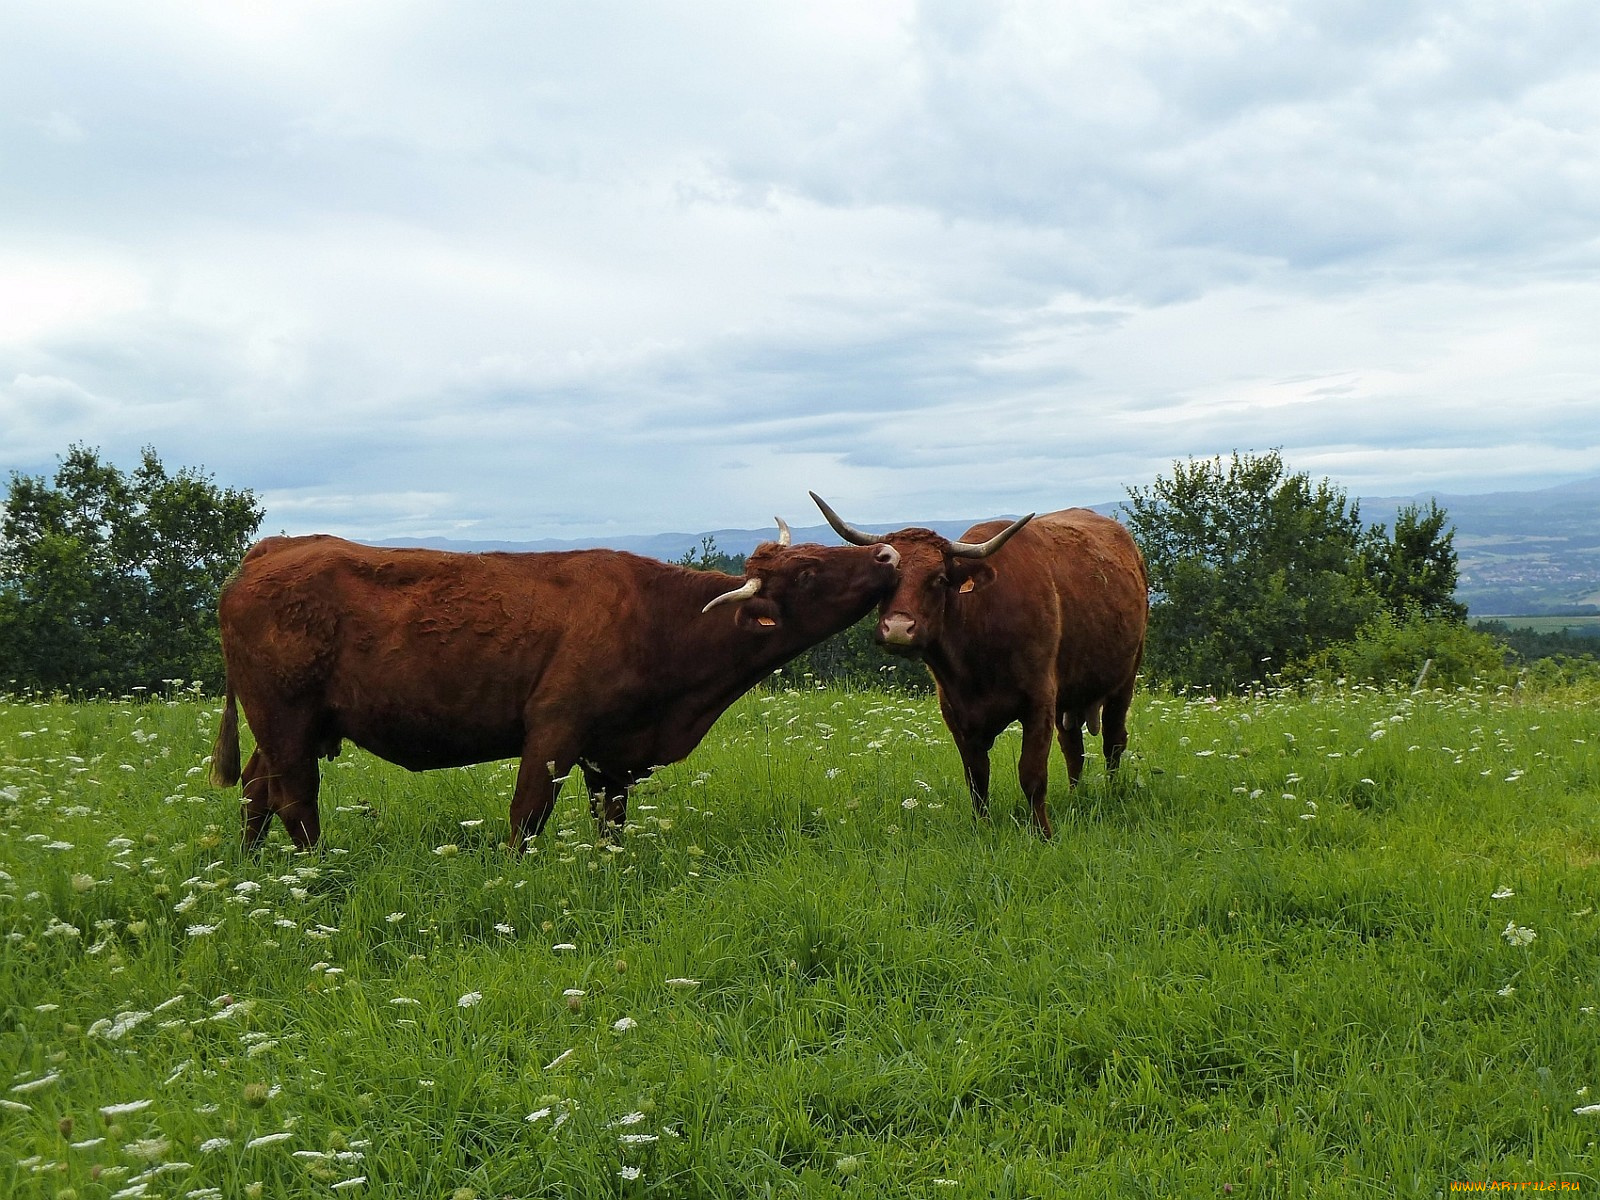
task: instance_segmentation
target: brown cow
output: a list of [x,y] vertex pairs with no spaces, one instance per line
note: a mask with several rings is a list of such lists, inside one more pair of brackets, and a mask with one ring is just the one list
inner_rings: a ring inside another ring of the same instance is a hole
[[910,528],[877,539],[847,525],[813,492],[813,498],[838,534],[859,546],[885,540],[900,552],[900,586],[881,606],[876,641],[890,651],[922,657],[935,679],[942,713],[960,753],[976,812],[987,814],[990,748],[999,733],[1014,720],[1024,727],[1018,778],[1042,836],[1052,835],[1045,801],[1052,728],[1059,738],[1072,785],[1078,783],[1084,764],[1083,728],[1102,733],[1107,770],[1115,770],[1128,741],[1126,721],[1144,645],[1148,607],[1147,578],[1141,552],[1118,522],[1081,508],[976,525],[955,543],[927,529]]
[[629,788],[653,768],[686,757],[726,707],[782,663],[859,619],[895,587],[898,554],[890,547],[789,546],[789,530],[780,519],[780,542],[760,545],[746,563],[746,582],[730,591],[730,577],[609,550],[471,554],[367,547],[327,535],[264,538],[250,550],[220,596],[219,615],[228,686],[210,777],[221,787],[240,781],[237,703],[242,705],[258,746],[243,769],[244,846],[259,845],[275,813],[302,850],[319,839],[317,758],[337,755],[343,738],[411,771],[521,757],[510,813],[512,847],[541,832],[553,806],[556,781],[581,764],[597,815],[621,827]]

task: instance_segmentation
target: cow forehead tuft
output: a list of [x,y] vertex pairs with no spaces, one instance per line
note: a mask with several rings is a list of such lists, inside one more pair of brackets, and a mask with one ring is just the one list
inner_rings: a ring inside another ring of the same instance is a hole
[[914,568],[934,568],[941,565],[950,552],[951,544],[949,540],[930,530],[918,528],[900,531],[889,535],[884,539],[901,555],[900,565],[902,572]]

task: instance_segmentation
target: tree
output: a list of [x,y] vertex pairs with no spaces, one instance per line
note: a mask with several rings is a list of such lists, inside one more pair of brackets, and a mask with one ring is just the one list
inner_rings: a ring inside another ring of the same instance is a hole
[[1454,528],[1446,528],[1447,512],[1430,498],[1426,511],[1411,503],[1398,512],[1392,539],[1381,522],[1373,526],[1369,533],[1366,557],[1369,578],[1388,611],[1397,618],[1404,619],[1409,611],[1416,611],[1427,619],[1464,622],[1468,608],[1454,599],[1458,573],[1458,560],[1453,545]]
[[717,571],[732,575],[742,575],[747,556],[727,553],[720,550],[713,535],[703,535],[698,548],[687,551],[677,559],[672,560],[674,564],[697,570]]
[[1226,464],[1219,458],[1175,462],[1172,478],[1160,477],[1147,488],[1129,488],[1128,526],[1145,554],[1153,598],[1145,662],[1148,673],[1174,684],[1233,690],[1274,673],[1330,644],[1348,640],[1380,607],[1361,555],[1365,539],[1357,504],[1325,479],[1315,484],[1306,473],[1289,474],[1278,450],[1259,455],[1234,453]]
[[185,468],[170,476],[152,448],[144,448],[140,465],[130,476],[100,459],[98,452],[74,443],[51,480],[12,473],[0,529],[0,685],[69,692],[156,690],[173,678],[218,686],[222,673],[215,609],[218,590],[246,549],[264,515],[252,491],[220,488],[206,474]]

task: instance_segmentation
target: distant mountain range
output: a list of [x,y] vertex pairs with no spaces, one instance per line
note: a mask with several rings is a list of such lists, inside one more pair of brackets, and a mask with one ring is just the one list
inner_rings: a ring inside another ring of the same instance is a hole
[[1364,520],[1392,523],[1394,514],[1402,505],[1436,499],[1456,528],[1454,541],[1460,569],[1457,596],[1474,615],[1566,614],[1588,610],[1600,612],[1600,475],[1561,486],[1533,491],[1459,495],[1426,492],[1412,497],[1362,499],[1361,509]]
[[[1460,569],[1457,598],[1468,605],[1472,615],[1564,613],[1589,610],[1600,612],[1600,476],[1565,485],[1532,491],[1460,495],[1426,492],[1411,496],[1361,498],[1362,519],[1393,524],[1395,514],[1407,504],[1425,505],[1432,498],[1446,509],[1453,524]],[[552,551],[611,547],[670,561],[698,550],[706,537],[714,538],[718,551],[742,556],[775,536],[774,525],[755,529],[728,528],[692,533],[665,533],[576,540],[476,541],[439,538],[384,542],[388,545],[419,545],[462,552],[507,551]],[[987,516],[970,520],[925,522],[912,519],[867,527],[875,533],[921,524],[953,539]],[[826,524],[793,527],[794,540],[837,544],[839,539]],[[1120,501],[1091,506],[1097,511],[1117,516]]]

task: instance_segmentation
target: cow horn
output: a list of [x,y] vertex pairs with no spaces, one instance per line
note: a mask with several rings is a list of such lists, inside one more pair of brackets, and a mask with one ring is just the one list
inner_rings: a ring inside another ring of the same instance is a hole
[[779,530],[779,536],[777,544],[781,547],[786,547],[790,546],[792,537],[790,528],[782,517],[774,517]]
[[736,603],[755,596],[760,590],[762,582],[759,577],[751,577],[740,587],[720,595],[710,601],[703,607],[702,612],[707,612],[719,605],[726,603]]
[[808,492],[836,533],[848,542],[860,546],[874,545],[883,540],[863,532],[844,522],[826,502],[814,492]]
[[951,553],[958,557],[982,559],[996,552],[1016,533],[1036,515],[1031,513],[1018,519],[1006,528],[983,543],[977,544],[956,541],[951,543]]

